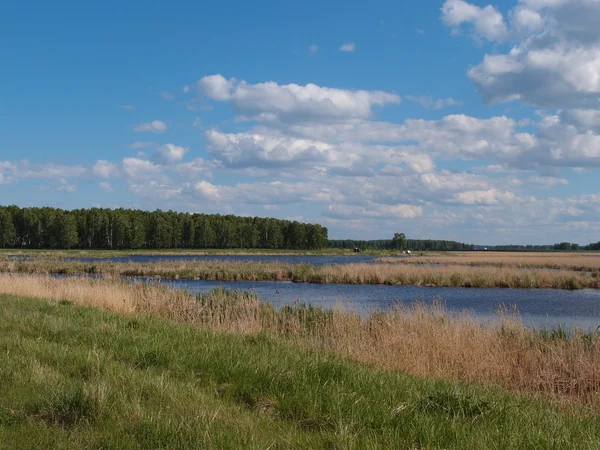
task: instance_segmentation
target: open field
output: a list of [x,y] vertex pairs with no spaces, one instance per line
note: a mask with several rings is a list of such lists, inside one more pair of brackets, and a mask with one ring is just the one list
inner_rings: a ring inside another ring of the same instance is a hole
[[[389,325],[403,325],[408,349],[420,340],[429,354],[418,362],[425,372],[453,357],[468,358],[468,350],[447,352],[468,336],[484,348],[490,336],[524,357],[547,347],[547,363],[562,358],[562,371],[574,368],[572,362],[594,352],[595,342],[556,336],[522,335],[523,330],[493,331],[454,322],[424,309],[416,317],[400,319],[398,314],[376,316],[364,321],[337,313],[300,308],[276,313],[247,294],[215,293],[197,300],[155,287],[130,286],[108,281],[31,279],[17,284],[15,277],[1,276],[2,290],[27,290],[31,295],[61,299],[57,302],[0,294],[0,447],[13,449],[272,448],[460,448],[471,449],[596,448],[600,435],[600,415],[593,402],[584,407],[579,401],[590,401],[592,392],[554,391],[551,395],[565,396],[564,402],[509,393],[488,384],[436,380],[408,375],[367,357],[365,366],[342,357],[344,347],[356,344],[356,337],[371,339],[371,349],[363,347],[360,353],[391,354],[383,349],[404,347],[402,336],[393,333]],[[354,333],[342,346],[326,350],[319,347]],[[447,372],[443,378],[470,378],[464,374]],[[445,346],[429,347],[444,338]],[[360,361],[356,352],[347,356]],[[510,372],[510,360],[502,362]],[[95,305],[104,311],[81,305]]]
[[435,264],[482,267],[533,269],[545,269],[592,272],[600,271],[600,253],[594,252],[550,252],[546,253],[536,252],[529,253],[521,252],[462,252],[460,253],[432,254],[416,255],[410,258],[403,259],[384,257],[377,259],[378,262],[385,263],[426,265]]
[[277,310],[250,293],[219,290],[199,297],[158,285],[131,284],[118,280],[93,280],[82,278],[59,279],[40,276],[0,275],[0,294],[41,298],[58,301],[67,300],[81,306],[90,306],[127,315],[152,315],[176,322],[206,327],[214,331],[246,335],[259,333],[278,338],[307,349],[322,351],[374,366],[437,379],[451,379],[492,384],[522,393],[537,394],[594,405],[600,400],[600,335],[579,332],[569,335],[560,330],[553,332],[533,332],[525,328],[516,316],[500,315],[497,322],[484,326],[468,315],[451,315],[440,304],[428,307],[418,304],[375,313],[365,318],[339,309],[327,311],[300,305]]
[[564,289],[600,288],[599,271],[591,274],[585,272],[542,270],[525,270],[514,268],[483,267],[476,269],[454,265],[443,267],[433,267],[420,264],[398,264],[392,263],[370,264],[353,264],[329,266],[315,266],[303,264],[288,264],[277,262],[197,261],[166,261],[142,263],[132,262],[99,262],[89,263],[43,258],[21,260],[0,259],[0,273],[83,274],[102,274],[114,276],[138,276],[177,279],[230,281],[286,281],[320,283],[375,284],[487,288],[522,288],[541,289],[545,288]]

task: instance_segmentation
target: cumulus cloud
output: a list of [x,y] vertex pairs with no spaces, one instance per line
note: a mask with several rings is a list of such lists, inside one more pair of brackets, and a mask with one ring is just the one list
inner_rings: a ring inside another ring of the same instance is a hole
[[162,172],[162,170],[160,166],[153,163],[153,162],[137,158],[124,158],[122,162],[122,169],[125,176],[132,179],[147,178],[154,176]]
[[481,8],[462,0],[446,0],[442,8],[442,21],[457,32],[462,24],[472,24],[475,32],[477,36],[492,41],[505,41],[508,35],[508,29],[502,14],[491,5]]
[[217,101],[229,101],[241,114],[263,120],[281,120],[296,121],[301,120],[368,118],[372,115],[374,106],[384,106],[390,104],[399,104],[401,100],[398,95],[382,91],[351,90],[323,87],[313,84],[308,84],[303,86],[295,84],[281,85],[274,82],[251,84],[233,78],[227,79],[220,75],[213,75],[202,78],[198,83],[199,90],[210,98]]
[[[488,102],[502,102],[516,100],[539,106],[553,108],[598,108],[600,99],[600,35],[597,31],[597,25],[600,21],[600,2],[593,0],[548,1],[544,0],[523,0],[509,12],[512,27],[507,31],[515,43],[508,52],[484,56],[483,62],[468,71],[468,76],[475,84],[484,100]],[[506,25],[499,19],[503,16],[491,6],[480,8],[461,0],[447,0],[442,11],[442,21],[453,28],[464,22],[473,23],[476,30],[481,11],[488,10],[498,17],[494,22],[499,24],[498,33],[480,33],[493,40],[506,40]]]
[[202,158],[197,158],[189,162],[180,163],[171,167],[170,170],[174,173],[179,177],[190,179],[196,179],[200,177],[212,177],[212,171],[216,166],[211,162],[206,161]]
[[118,176],[119,172],[119,167],[115,164],[106,160],[98,160],[94,165],[92,169],[93,174],[99,177],[106,178],[112,178]]
[[75,177],[76,178],[81,177],[87,173],[87,168],[81,165],[71,165],[71,166],[52,163],[32,163],[24,159],[13,166],[13,174],[18,178],[58,179]]
[[219,201],[221,197],[218,188],[214,185],[207,181],[204,180],[197,183],[194,188],[197,194],[202,198],[211,201]]
[[493,205],[510,203],[515,199],[515,195],[513,193],[506,191],[500,191],[496,189],[488,189],[490,190],[467,191],[456,194],[452,200],[465,205]]
[[401,204],[395,205],[388,205],[368,204],[364,206],[360,206],[343,204],[334,204],[328,206],[325,212],[326,216],[344,218],[352,217],[371,218],[414,219],[422,216],[423,212],[422,208],[418,206]]
[[104,190],[106,192],[113,192],[113,188],[111,184],[107,182],[100,182],[99,184],[100,188]]
[[156,152],[156,161],[166,164],[170,164],[181,161],[189,150],[189,148],[175,145],[173,144],[168,144],[161,146],[157,147]]
[[215,130],[211,130],[206,133],[208,149],[218,160],[232,167],[263,166],[277,166],[289,163],[299,163],[303,161],[312,163],[320,161],[325,162],[344,157],[335,151],[331,145],[323,142],[295,138],[287,136],[265,135],[257,133],[243,133],[231,134],[221,133]]
[[533,183],[539,185],[543,187],[551,187],[563,185],[568,185],[569,183],[567,179],[547,176],[542,176],[536,175],[528,177],[528,182]]
[[72,184],[69,183],[68,180],[64,178],[60,180],[60,184],[57,190],[60,191],[71,193],[76,191],[77,187],[76,185]]
[[134,125],[133,130],[136,132],[144,132],[159,133],[163,133],[167,131],[168,127],[165,123],[159,120],[155,120],[150,122]]

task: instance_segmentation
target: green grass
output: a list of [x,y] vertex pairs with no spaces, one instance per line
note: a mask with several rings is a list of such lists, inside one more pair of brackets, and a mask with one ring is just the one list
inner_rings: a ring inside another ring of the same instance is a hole
[[363,366],[324,353],[305,350],[264,335],[224,335],[151,317],[127,317],[59,302],[0,296],[0,449],[71,449],[322,448],[326,449],[349,448],[447,448],[481,449],[598,448],[600,433],[599,414],[574,406],[560,408],[547,401],[512,395],[500,390],[471,384],[433,381]]

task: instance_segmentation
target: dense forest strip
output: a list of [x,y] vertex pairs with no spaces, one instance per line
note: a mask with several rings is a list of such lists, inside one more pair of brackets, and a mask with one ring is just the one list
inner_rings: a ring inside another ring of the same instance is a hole
[[[405,239],[402,244],[402,248],[417,251],[470,251],[475,250],[477,246],[472,244],[467,244],[454,241],[425,239],[427,240],[415,239]],[[347,239],[345,240],[328,240],[328,247],[345,249],[358,248],[363,250],[367,249],[390,250],[398,250],[396,242],[392,239],[368,240],[355,240]]]
[[51,249],[124,249],[217,248],[221,249],[238,248],[292,249],[303,250],[321,249],[327,245],[328,229],[320,225],[268,218],[182,213],[158,210],[153,212],[139,210],[90,208],[69,211],[53,208],[20,208],[16,206],[0,207],[0,248]]
[[[510,245],[484,246],[464,243],[455,241],[428,239],[405,239],[403,242],[403,248],[415,251],[467,251],[486,250],[490,252],[544,252],[561,251],[600,250],[600,242],[590,244],[586,246],[581,246],[575,243],[566,242],[544,245]],[[369,249],[392,250],[397,249],[397,243],[392,239],[366,240],[355,240],[348,239],[344,240],[329,240],[327,245],[331,248],[337,248],[348,249],[352,248]]]

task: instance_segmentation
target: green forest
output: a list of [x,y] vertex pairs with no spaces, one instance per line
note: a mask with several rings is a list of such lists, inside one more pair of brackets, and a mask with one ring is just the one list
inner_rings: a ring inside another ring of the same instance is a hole
[[[432,240],[404,239],[401,248],[419,251],[458,251],[475,250],[477,246],[453,241],[441,240]],[[382,240],[329,240],[328,246],[332,248],[342,248],[346,249],[350,248],[371,249],[397,249],[396,242],[392,239],[384,239]]]
[[320,225],[268,218],[181,213],[159,210],[152,212],[139,210],[90,208],[68,211],[55,208],[20,208],[16,206],[0,207],[0,248],[57,249],[158,249],[181,248],[219,248],[320,249],[327,245],[328,229]]

